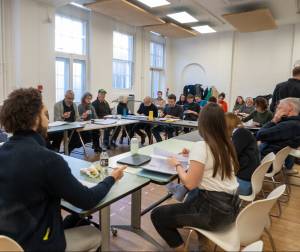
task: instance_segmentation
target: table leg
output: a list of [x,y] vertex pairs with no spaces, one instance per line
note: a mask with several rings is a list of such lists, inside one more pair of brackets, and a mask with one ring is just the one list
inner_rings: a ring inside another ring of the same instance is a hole
[[63,138],[64,144],[64,153],[65,155],[69,155],[69,149],[68,134],[68,130],[66,130],[65,129]]
[[87,158],[88,157],[86,147],[82,138],[81,133],[77,131],[79,138],[83,148],[85,157]]
[[99,214],[99,218],[101,230],[102,242],[101,247],[101,251],[110,251],[110,206],[108,206],[100,210]]
[[131,208],[131,225],[118,225],[112,226],[112,230],[116,229],[120,229],[132,232],[138,235],[152,244],[161,251],[163,251],[164,250],[160,244],[141,228],[141,199],[142,189],[141,189],[133,193],[132,192],[131,203],[132,201]]

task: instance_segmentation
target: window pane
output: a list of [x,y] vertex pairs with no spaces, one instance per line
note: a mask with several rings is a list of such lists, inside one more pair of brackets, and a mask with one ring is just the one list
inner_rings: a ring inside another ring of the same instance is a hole
[[117,32],[113,32],[113,87],[119,89],[130,89],[132,84],[133,56],[133,36],[131,35],[121,33]]
[[86,27],[87,25],[85,21],[76,20],[58,15],[56,15],[55,20],[55,50],[62,52],[82,55],[86,54]]
[[153,42],[151,42],[150,45],[150,57],[151,61],[150,63],[151,67],[156,68],[164,68],[164,45],[159,43]]
[[163,71],[159,70],[153,70],[155,69],[151,70],[151,91],[152,97],[156,97],[157,91],[165,89],[163,81]]
[[80,102],[82,96],[85,89],[85,82],[86,76],[85,72],[86,72],[85,62],[83,61],[75,61],[73,64],[73,89],[75,96],[75,102]]
[[57,58],[56,61],[56,101],[59,101],[63,99],[64,97],[65,92],[69,87],[69,61],[66,59],[61,58]]

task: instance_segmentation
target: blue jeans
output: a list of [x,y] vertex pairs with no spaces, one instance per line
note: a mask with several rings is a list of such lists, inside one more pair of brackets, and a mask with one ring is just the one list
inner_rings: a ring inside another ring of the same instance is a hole
[[237,177],[237,180],[239,184],[238,192],[240,195],[244,195],[247,196],[251,194],[252,192],[252,190],[251,181],[249,181],[243,180]]

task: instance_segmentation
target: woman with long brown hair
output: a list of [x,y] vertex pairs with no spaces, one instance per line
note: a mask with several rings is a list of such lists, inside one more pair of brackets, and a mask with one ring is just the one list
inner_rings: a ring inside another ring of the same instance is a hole
[[239,198],[237,194],[238,184],[235,175],[235,171],[238,170],[238,162],[234,148],[232,144],[228,133],[223,110],[218,104],[210,104],[206,105],[200,112],[199,120],[199,133],[204,140],[196,143],[191,150],[183,149],[182,153],[189,156],[190,164],[187,173],[179,160],[170,157],[169,162],[176,170],[182,183],[189,191],[185,201],[182,203],[167,205],[158,207],[152,211],[151,216],[152,221],[156,229],[169,246],[179,251],[183,250],[184,243],[177,229],[186,226],[191,226],[209,230],[217,230],[235,221],[239,207]]

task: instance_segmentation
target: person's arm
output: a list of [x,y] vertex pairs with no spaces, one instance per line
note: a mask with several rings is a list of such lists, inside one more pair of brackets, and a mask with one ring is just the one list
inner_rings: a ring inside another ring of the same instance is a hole
[[117,114],[122,115],[123,115],[123,108],[119,103],[117,106]]
[[154,117],[158,117],[158,109],[153,103],[153,111]]
[[93,108],[94,107],[97,117],[97,118],[101,118],[99,116],[99,112],[98,108],[97,103],[95,100],[92,104]]
[[228,106],[227,102],[224,101],[223,104],[223,108],[225,113],[228,112]]
[[90,209],[97,205],[107,194],[115,182],[115,178],[111,176],[106,177],[103,181],[91,188],[89,188],[83,185],[73,176],[69,167],[65,160],[57,154],[55,158],[54,155],[45,167],[46,179],[47,183],[46,185],[49,189],[49,193],[55,196],[63,199],[75,206],[84,210]]
[[247,122],[251,120],[252,118],[253,120],[254,112],[256,111],[253,111],[253,112],[243,119],[242,120],[243,122]]
[[177,109],[178,109],[177,117],[175,118],[183,119],[183,108],[180,106],[179,105]]
[[143,114],[142,105],[144,103],[141,103],[138,110],[137,111],[138,114]]
[[292,138],[293,137],[292,133],[293,134],[292,130],[288,130],[282,123],[276,124],[273,122],[269,122],[271,123],[268,123],[262,128],[257,132],[256,136],[257,140],[262,141],[268,142],[269,141],[273,142],[280,141]]
[[73,106],[75,113],[75,121],[80,121],[80,115],[79,114],[77,105],[74,103],[73,102]]
[[91,119],[98,119],[98,116],[94,107],[95,106],[91,106],[92,116],[93,118]]
[[60,109],[60,103],[56,103],[54,106],[54,121],[59,121],[63,120],[63,116]]

